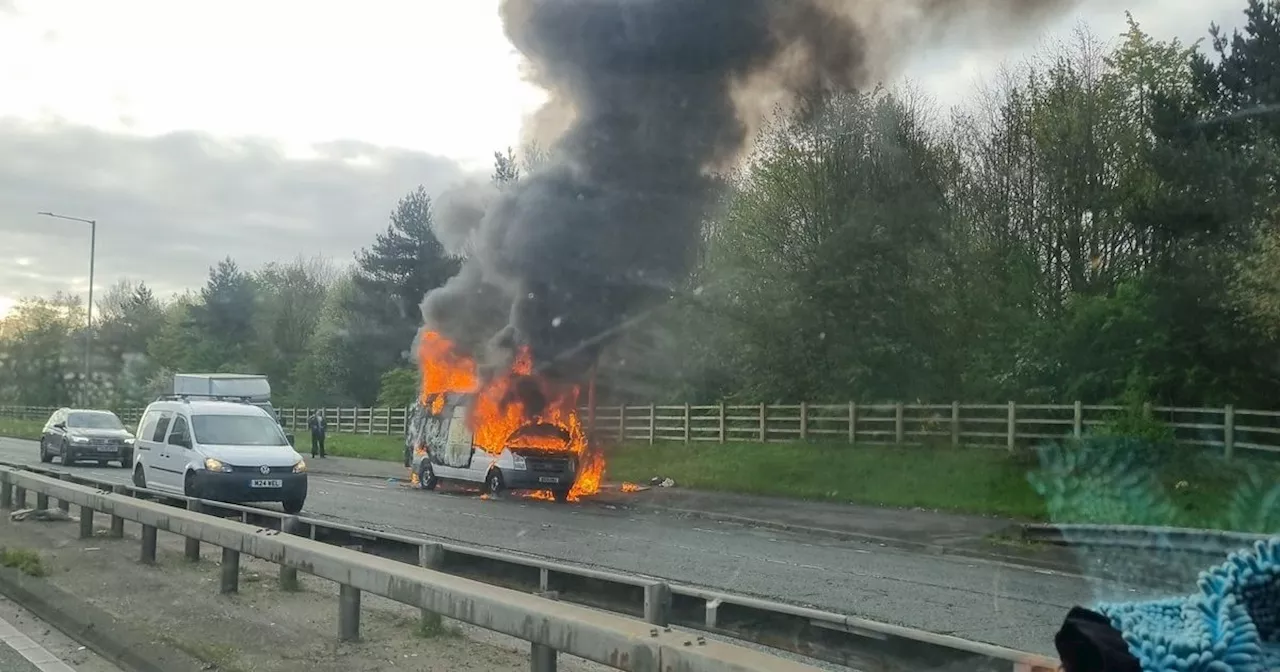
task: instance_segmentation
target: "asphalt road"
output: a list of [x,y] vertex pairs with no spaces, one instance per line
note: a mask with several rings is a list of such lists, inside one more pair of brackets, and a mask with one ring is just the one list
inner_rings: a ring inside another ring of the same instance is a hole
[[[379,480],[313,474],[305,514],[372,528],[497,548],[785,601],[1039,653],[1054,654],[1052,638],[1069,607],[1102,599],[1135,599],[1144,591],[1113,585],[1100,585],[1075,576],[972,559],[921,554],[864,543],[827,539],[617,508],[590,502],[565,505],[515,498],[485,500],[466,492],[426,492]],[[37,443],[0,437],[0,460],[38,463]],[[128,482],[129,472],[121,468],[74,466],[70,470],[117,482]]]

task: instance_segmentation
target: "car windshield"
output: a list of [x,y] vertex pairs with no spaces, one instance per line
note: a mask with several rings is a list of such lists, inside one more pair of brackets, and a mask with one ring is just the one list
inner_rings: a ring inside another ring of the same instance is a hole
[[247,415],[196,415],[191,418],[194,436],[198,443],[208,445],[241,446],[276,446],[287,445],[286,438],[275,421],[265,416]]
[[74,412],[69,414],[65,426],[72,428],[97,429],[124,429],[123,425],[115,414],[108,412]]

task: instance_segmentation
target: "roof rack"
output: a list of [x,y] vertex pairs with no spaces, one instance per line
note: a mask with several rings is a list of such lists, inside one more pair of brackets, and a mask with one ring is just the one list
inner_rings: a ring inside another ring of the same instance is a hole
[[240,403],[253,404],[252,398],[248,396],[218,395],[196,394],[170,394],[157,397],[156,401],[179,401],[188,402],[193,399],[200,400],[227,401]]

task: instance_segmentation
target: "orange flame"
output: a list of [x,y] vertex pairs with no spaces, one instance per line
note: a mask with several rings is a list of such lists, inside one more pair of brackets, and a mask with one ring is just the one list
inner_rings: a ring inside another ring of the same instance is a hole
[[634,483],[624,482],[621,486],[621,492],[626,493],[631,493],[638,492],[642,490],[641,486]]
[[[435,413],[443,412],[446,393],[475,394],[467,418],[475,446],[497,456],[507,447],[518,447],[571,453],[579,458],[579,475],[569,495],[570,501],[577,501],[583,496],[597,494],[604,469],[604,459],[599,453],[588,452],[588,441],[578,416],[579,386],[555,382],[535,374],[531,351],[522,347],[507,370],[482,383],[474,360],[456,352],[452,343],[438,332],[424,332],[418,350],[422,376],[421,403]],[[536,424],[549,424],[560,428],[568,438],[524,433],[513,441],[512,437],[519,429]],[[541,409],[526,408],[525,400],[532,394],[546,401]],[[550,493],[540,493],[537,498],[550,498]]]

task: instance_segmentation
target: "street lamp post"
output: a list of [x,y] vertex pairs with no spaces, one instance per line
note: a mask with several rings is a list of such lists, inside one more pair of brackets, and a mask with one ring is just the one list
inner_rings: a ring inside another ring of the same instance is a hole
[[84,385],[81,392],[82,397],[81,403],[87,404],[88,398],[88,388],[91,378],[92,323],[93,313],[93,300],[96,247],[96,220],[63,215],[50,212],[43,211],[36,214],[44,216],[89,224],[91,232],[89,268],[89,281],[85,346],[84,375]]

